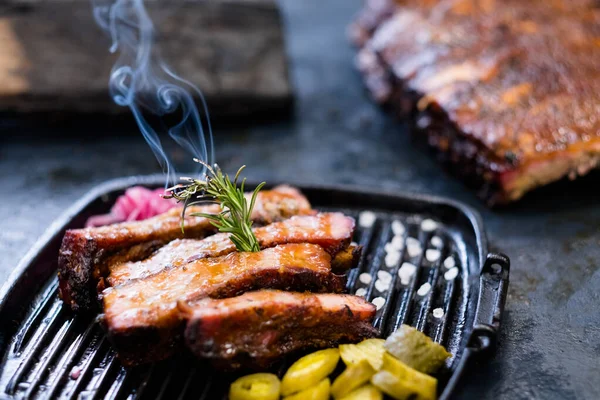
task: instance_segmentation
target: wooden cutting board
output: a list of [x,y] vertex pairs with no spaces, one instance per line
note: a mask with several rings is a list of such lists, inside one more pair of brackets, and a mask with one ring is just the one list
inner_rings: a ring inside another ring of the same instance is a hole
[[[172,0],[166,1],[146,0],[147,6],[157,29],[157,46],[171,69],[200,88],[208,100],[211,114],[215,116],[241,116],[259,113],[278,113],[287,111],[292,103],[292,89],[289,81],[281,18],[276,0]],[[127,108],[114,105],[108,94],[108,78],[116,56],[109,52],[110,40],[93,20],[90,0],[3,0],[0,5],[0,112],[29,113],[33,112],[116,113],[129,112]]]

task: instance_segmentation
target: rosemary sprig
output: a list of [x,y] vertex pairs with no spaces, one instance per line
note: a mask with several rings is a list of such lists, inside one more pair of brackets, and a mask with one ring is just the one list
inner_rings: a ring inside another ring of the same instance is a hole
[[190,183],[175,186],[167,190],[166,198],[174,198],[179,202],[184,202],[181,219],[181,226],[183,231],[185,214],[187,207],[198,204],[215,203],[220,204],[221,210],[220,214],[191,213],[190,216],[199,216],[207,218],[221,232],[230,233],[230,238],[239,251],[255,252],[260,250],[259,244],[252,230],[252,224],[251,215],[258,193],[265,184],[265,181],[258,185],[252,195],[249,203],[244,195],[245,177],[238,188],[239,177],[245,166],[241,167],[237,172],[232,182],[227,174],[224,174],[216,164],[212,167],[200,160],[193,159],[206,167],[205,180],[190,178],[183,178]]

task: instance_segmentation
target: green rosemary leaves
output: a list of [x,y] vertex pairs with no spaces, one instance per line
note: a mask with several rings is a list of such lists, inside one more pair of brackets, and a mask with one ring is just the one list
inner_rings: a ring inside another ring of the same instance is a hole
[[187,207],[198,204],[215,203],[220,204],[221,212],[217,214],[197,213],[191,213],[190,216],[199,216],[207,218],[221,232],[229,233],[231,239],[238,251],[256,252],[260,250],[259,244],[252,230],[252,222],[251,215],[258,193],[265,184],[265,181],[258,185],[251,195],[249,203],[244,193],[245,177],[238,188],[239,177],[245,166],[241,167],[237,172],[232,182],[228,175],[223,173],[216,164],[212,167],[197,159],[193,159],[206,167],[205,180],[189,178],[182,178],[189,182],[188,184],[180,184],[168,189],[165,198],[174,198],[179,202],[184,202],[184,207],[182,213],[182,232],[184,228],[184,218]]

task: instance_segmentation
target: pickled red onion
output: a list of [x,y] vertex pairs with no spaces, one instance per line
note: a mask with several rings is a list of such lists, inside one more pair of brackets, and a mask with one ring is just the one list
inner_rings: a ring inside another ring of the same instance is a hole
[[101,215],[93,216],[88,219],[85,226],[90,227],[102,226],[119,222],[143,220],[163,213],[177,206],[177,202],[173,199],[163,199],[160,195],[164,193],[164,189],[159,189],[151,190],[140,186],[136,186],[126,190],[124,194],[119,197],[111,209],[110,213]]

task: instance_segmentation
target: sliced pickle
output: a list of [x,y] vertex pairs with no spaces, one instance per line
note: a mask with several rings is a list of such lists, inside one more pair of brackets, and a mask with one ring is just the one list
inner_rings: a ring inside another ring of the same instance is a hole
[[356,344],[347,344],[339,346],[341,358],[347,366],[358,363],[363,360],[367,360],[372,367],[377,371],[381,369],[383,363],[382,358],[385,351],[384,344],[386,340],[380,339],[368,339]]
[[372,376],[377,372],[375,370],[366,359],[351,365],[336,378],[331,388],[331,393],[334,398],[338,400],[369,381]]
[[381,391],[371,384],[367,384],[349,393],[343,397],[338,400],[383,400],[383,395]]
[[329,400],[330,390],[330,379],[326,378],[313,387],[308,388],[289,396],[283,398],[283,400]]
[[258,373],[250,375],[244,376],[238,379],[231,384],[229,394],[229,400],[278,400],[280,393],[280,381],[276,375],[268,373]]
[[388,353],[383,356],[383,369],[374,375],[371,379],[371,383],[388,395],[398,400],[435,400],[437,395],[437,380],[429,375],[424,374],[409,367]]
[[434,342],[426,335],[414,328],[407,325],[403,325],[385,341],[385,349],[391,354],[410,367],[418,371],[428,374],[432,374],[436,372],[451,355],[444,347]]
[[292,365],[285,374],[281,383],[281,393],[284,397],[315,385],[328,376],[337,366],[340,356],[338,349],[326,349],[312,353],[301,358]]

